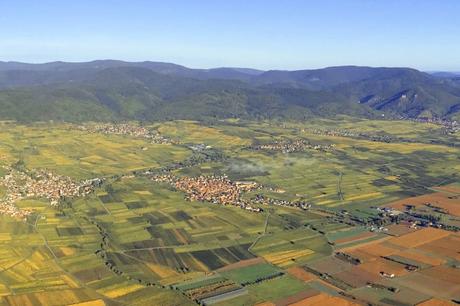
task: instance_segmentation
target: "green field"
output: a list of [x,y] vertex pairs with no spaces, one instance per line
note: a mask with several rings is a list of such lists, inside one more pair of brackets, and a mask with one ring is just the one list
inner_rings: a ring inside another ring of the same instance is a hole
[[[444,135],[437,125],[402,121],[373,121],[342,117],[334,121],[317,119],[310,122],[242,121],[217,121],[211,124],[188,121],[152,123],[149,127],[174,140],[176,144],[154,144],[136,137],[84,132],[69,124],[45,123],[30,125],[11,123],[0,126],[0,167],[0,177],[7,175],[7,167],[20,165],[29,170],[45,169],[78,181],[91,178],[105,178],[104,183],[86,196],[66,199],[66,205],[52,207],[47,199],[31,196],[15,202],[16,207],[33,211],[25,221],[0,214],[0,305],[65,305],[87,302],[91,305],[187,305],[195,303],[183,293],[192,289],[197,296],[213,296],[211,289],[220,294],[227,291],[212,286],[221,282],[232,289],[244,284],[248,292],[221,302],[217,305],[247,305],[267,301],[274,302],[312,288],[309,284],[299,280],[286,273],[286,269],[303,265],[332,254],[336,248],[334,241],[354,237],[368,231],[365,227],[355,227],[335,221],[329,215],[344,210],[356,217],[370,218],[376,214],[373,208],[395,200],[431,192],[433,186],[459,183],[460,162],[459,134]],[[177,176],[226,175],[233,181],[255,181],[261,188],[242,193],[243,200],[252,201],[261,195],[274,200],[305,201],[312,204],[314,209],[307,211],[297,208],[254,203],[264,211],[256,214],[235,206],[187,200],[184,193],[165,183],[156,183],[141,171],[159,171],[173,165],[171,173]],[[315,144],[334,145],[334,149],[326,152],[313,149],[292,153],[286,153],[251,149],[253,143],[269,143],[291,139],[303,139]],[[391,142],[375,141],[364,136],[342,136],[322,134],[317,130],[330,130],[336,129],[358,132],[367,135],[388,135],[397,140]],[[219,158],[206,160],[195,159],[199,154],[190,146],[204,144],[220,154]],[[218,272],[219,268],[253,260],[262,257],[259,263]],[[9,194],[6,186],[0,186],[0,199]],[[355,290],[365,296],[371,291]],[[181,162],[195,160],[184,167]]]
[[234,270],[226,272],[220,273],[236,282],[246,285],[255,283],[261,281],[265,279],[273,278],[277,276],[281,275],[281,271],[273,266],[266,264],[258,264],[247,267],[241,268]]

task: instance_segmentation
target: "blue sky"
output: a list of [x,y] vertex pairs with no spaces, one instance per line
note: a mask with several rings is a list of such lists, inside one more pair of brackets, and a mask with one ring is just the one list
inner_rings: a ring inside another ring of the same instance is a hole
[[11,60],[31,62],[64,61],[83,61],[108,58],[136,61],[148,60],[173,62],[191,67],[212,67],[227,66],[250,67],[264,69],[303,69],[338,65],[407,66],[425,70],[441,70],[460,71],[460,0],[324,0],[320,1],[298,0],[170,0],[166,1],[146,0],[59,0],[0,0],[0,60],[6,61]]

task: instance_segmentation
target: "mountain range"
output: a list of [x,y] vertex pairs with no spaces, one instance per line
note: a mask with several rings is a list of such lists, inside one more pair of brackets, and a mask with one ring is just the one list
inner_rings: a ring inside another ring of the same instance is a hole
[[313,116],[333,116],[339,114],[373,118],[384,116],[392,118],[435,118],[460,119],[460,77],[454,73],[427,73],[409,68],[398,68],[343,66],[320,69],[290,71],[276,70],[264,71],[246,68],[193,69],[171,63],[155,62],[128,62],[112,60],[99,60],[79,63],[55,62],[40,64],[32,64],[16,62],[0,62],[0,120],[10,119],[27,122],[49,120],[76,121],[95,120],[154,120],[222,118],[276,118],[303,119]]

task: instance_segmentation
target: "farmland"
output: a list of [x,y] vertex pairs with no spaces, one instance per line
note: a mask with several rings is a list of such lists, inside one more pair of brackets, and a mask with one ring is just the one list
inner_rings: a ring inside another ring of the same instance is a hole
[[[119,125],[88,123],[89,128],[63,123],[40,123],[25,125],[13,122],[0,122],[0,200],[24,214],[11,214],[1,204],[0,225],[0,305],[191,305],[199,303],[209,305],[316,305],[320,304],[359,305],[368,302],[381,305],[415,305],[434,301],[449,302],[460,300],[459,246],[460,214],[460,134],[444,134],[442,127],[434,124],[408,121],[365,120],[343,117],[334,121],[319,119],[303,122],[216,120],[211,122],[175,121],[144,124],[130,122]],[[10,181],[15,176],[16,185],[1,183]],[[40,192],[28,192],[38,185]],[[89,187],[83,182],[98,182]],[[63,192],[70,184],[72,192]],[[20,189],[21,183],[32,187]]]

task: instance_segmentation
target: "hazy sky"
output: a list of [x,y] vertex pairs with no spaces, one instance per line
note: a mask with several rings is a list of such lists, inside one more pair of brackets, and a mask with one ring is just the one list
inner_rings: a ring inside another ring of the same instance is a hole
[[426,70],[447,70],[460,71],[460,0],[320,0],[316,1],[300,0],[126,0],[122,1],[108,0],[0,0],[0,60],[6,61],[11,60],[31,62],[62,61],[84,61],[96,59],[119,59],[135,61],[151,60],[173,62],[191,67],[239,66],[266,69],[300,69],[339,65],[408,66]]

